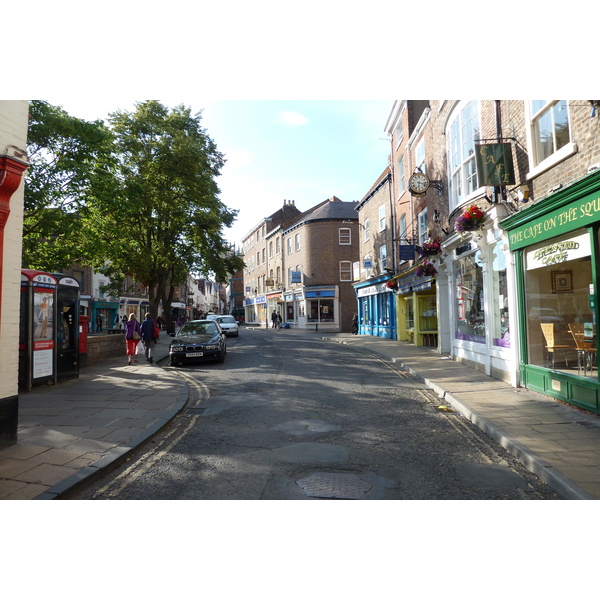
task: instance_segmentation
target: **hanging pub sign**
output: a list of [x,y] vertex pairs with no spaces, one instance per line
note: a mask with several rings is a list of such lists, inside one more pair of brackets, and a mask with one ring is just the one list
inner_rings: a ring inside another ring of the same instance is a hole
[[515,185],[515,177],[512,156],[512,149],[510,143],[491,143],[489,144],[475,144],[476,161],[480,185],[491,186]]

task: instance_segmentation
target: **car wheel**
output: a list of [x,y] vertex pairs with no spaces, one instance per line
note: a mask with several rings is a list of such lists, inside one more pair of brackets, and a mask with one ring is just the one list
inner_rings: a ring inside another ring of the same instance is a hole
[[217,363],[220,364],[224,363],[225,358],[226,354],[226,350],[222,351],[217,360]]
[[170,358],[169,362],[170,366],[177,366],[178,363],[174,357],[170,357]]

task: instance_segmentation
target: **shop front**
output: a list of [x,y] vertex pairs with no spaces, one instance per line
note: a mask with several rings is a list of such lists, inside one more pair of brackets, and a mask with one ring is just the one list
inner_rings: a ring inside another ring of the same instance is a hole
[[340,331],[340,318],[338,289],[337,286],[313,286],[304,288],[295,293],[295,304],[297,308],[297,320],[298,328],[319,331]]
[[283,307],[282,296],[280,292],[275,293],[271,293],[266,295],[267,301],[267,312],[269,321],[268,326],[272,326],[272,314],[275,313],[280,315],[283,323],[285,321],[285,317]]
[[418,346],[438,346],[438,327],[435,278],[430,275],[419,275],[416,267],[394,279],[397,286],[396,306],[397,314],[397,339],[410,342]]
[[245,323],[248,325],[253,325],[262,326],[264,323],[268,328],[270,320],[267,311],[267,301],[266,296],[261,296],[254,298],[246,298],[244,307],[245,309]]
[[600,386],[598,375],[596,330],[598,318],[597,304],[600,208],[600,174],[595,174],[584,178],[531,207],[503,221],[502,226],[507,230],[511,250],[515,253],[520,339],[520,370],[521,382],[525,387],[600,414]]
[[388,275],[354,285],[356,292],[359,329],[358,335],[369,335],[397,340],[396,306],[395,290],[397,286]]

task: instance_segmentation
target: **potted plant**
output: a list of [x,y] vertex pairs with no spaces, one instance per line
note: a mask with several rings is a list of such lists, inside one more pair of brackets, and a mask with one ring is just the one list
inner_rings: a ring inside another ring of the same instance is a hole
[[483,230],[483,224],[485,219],[485,215],[479,207],[472,205],[457,217],[455,221],[455,230],[461,234],[467,231]]

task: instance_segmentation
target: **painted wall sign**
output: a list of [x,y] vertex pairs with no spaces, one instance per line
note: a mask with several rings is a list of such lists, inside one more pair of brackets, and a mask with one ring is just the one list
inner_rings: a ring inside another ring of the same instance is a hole
[[475,150],[478,176],[480,180],[480,185],[494,186],[515,185],[515,177],[512,156],[512,149],[510,143],[492,143],[490,144],[475,144]]

